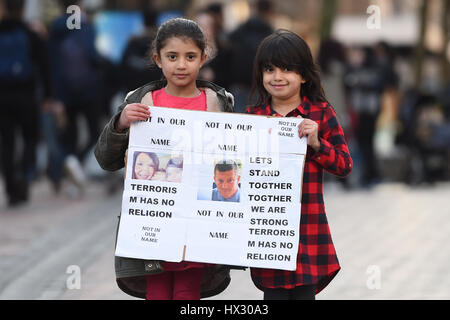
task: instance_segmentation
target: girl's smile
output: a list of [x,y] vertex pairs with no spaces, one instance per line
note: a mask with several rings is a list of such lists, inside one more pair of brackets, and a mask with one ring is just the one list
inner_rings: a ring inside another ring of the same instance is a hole
[[286,87],[288,85],[286,84],[271,84],[272,87],[277,90],[280,89],[282,89]]
[[285,110],[277,110],[283,105],[287,105],[291,108],[296,107],[300,102],[300,94],[301,86],[305,81],[300,74],[292,70],[280,68],[272,65],[267,65],[263,71],[263,85],[265,89],[272,97],[272,102],[274,109],[282,113],[286,113]]

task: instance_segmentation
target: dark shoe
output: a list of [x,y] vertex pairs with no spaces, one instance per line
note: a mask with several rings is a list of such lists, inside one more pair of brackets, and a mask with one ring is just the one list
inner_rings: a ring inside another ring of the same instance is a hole
[[11,197],[10,199],[9,197],[8,206],[11,207],[16,207],[27,202],[27,199],[18,197]]

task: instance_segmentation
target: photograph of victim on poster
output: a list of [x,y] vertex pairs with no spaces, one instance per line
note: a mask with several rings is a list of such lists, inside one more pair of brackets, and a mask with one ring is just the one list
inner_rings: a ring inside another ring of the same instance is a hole
[[166,154],[143,151],[135,151],[133,155],[133,162],[132,179],[174,182],[182,182],[183,163],[183,159],[182,155],[174,156],[170,154]]
[[207,178],[210,182],[212,179],[212,184],[206,183],[200,184],[202,185],[212,186],[207,188],[199,188],[197,199],[200,200],[221,201],[228,202],[240,202],[240,180],[242,168],[241,161],[236,159],[221,159],[215,161],[212,172],[212,178],[210,173],[203,176]]

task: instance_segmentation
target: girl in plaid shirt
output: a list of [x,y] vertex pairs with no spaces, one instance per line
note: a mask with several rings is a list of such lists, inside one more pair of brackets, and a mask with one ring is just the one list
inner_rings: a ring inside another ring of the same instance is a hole
[[278,30],[263,40],[258,49],[254,63],[254,80],[252,94],[256,99],[256,104],[247,109],[247,113],[280,117],[299,117],[304,118],[298,128],[299,138],[306,137],[308,146],[303,176],[299,248],[297,256],[297,269],[293,271],[257,268],[251,268],[251,274],[254,284],[264,292],[264,299],[315,299],[315,295],[323,289],[334,277],[340,269],[327,221],[323,197],[323,170],[342,177],[348,175],[352,168],[352,162],[342,129],[338,123],[335,112],[326,99],[321,84],[318,70],[313,60],[311,52],[306,42],[295,33],[285,30]]

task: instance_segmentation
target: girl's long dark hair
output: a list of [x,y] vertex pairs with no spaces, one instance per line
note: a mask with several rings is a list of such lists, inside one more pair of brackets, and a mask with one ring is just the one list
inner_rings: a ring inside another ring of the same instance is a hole
[[[158,29],[155,38],[153,39],[151,47],[147,54],[151,60],[150,66],[158,69],[155,62],[153,58],[153,54],[157,54],[159,56],[162,48],[165,46],[167,40],[173,37],[178,37],[184,39],[189,39],[193,41],[197,46],[201,50],[202,54],[206,52],[207,43],[206,38],[203,32],[199,26],[195,21],[184,18],[173,18],[163,23]],[[164,74],[161,74],[161,80],[165,80]]]
[[321,85],[319,69],[313,59],[309,46],[300,36],[293,32],[283,29],[279,29],[264,39],[259,46],[255,57],[253,71],[254,69],[253,81],[251,93],[252,100],[258,106],[266,103],[270,96],[263,86],[263,72],[265,67],[270,65],[295,71],[303,77],[306,81],[301,87],[300,97],[307,97],[312,103],[321,102],[327,102],[323,89]]
[[163,23],[159,28],[153,41],[152,46],[152,54],[155,53],[159,55],[161,50],[165,45],[167,40],[173,37],[178,37],[192,40],[203,53],[205,52],[206,48],[206,37],[197,23],[191,20],[183,18],[173,18]]

